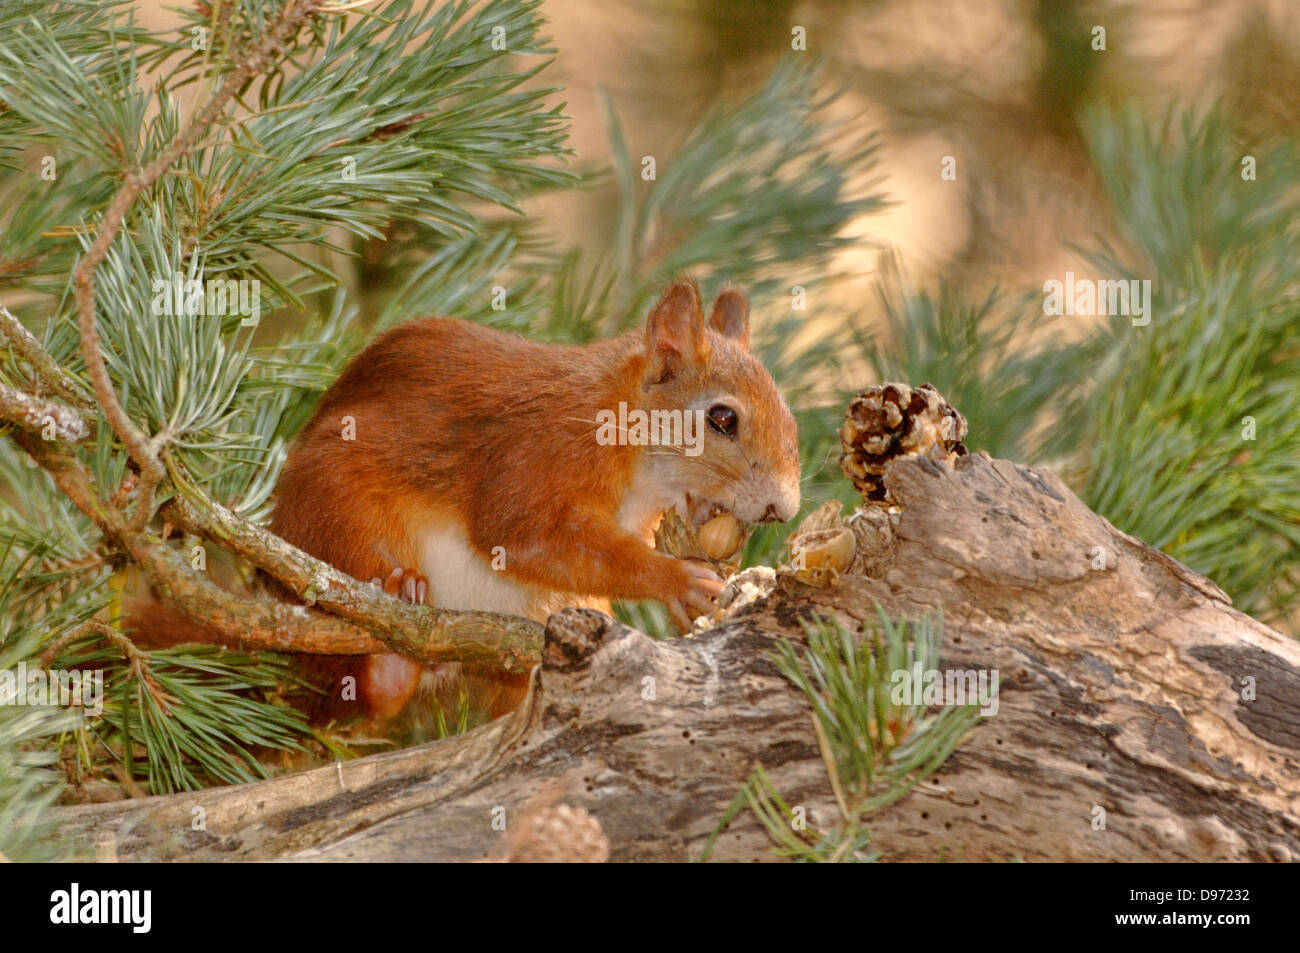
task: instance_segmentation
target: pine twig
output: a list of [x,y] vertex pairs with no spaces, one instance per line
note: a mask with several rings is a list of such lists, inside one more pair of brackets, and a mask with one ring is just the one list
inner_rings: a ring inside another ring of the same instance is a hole
[[71,502],[95,523],[110,543],[124,551],[158,595],[231,644],[270,651],[349,655],[394,651],[425,663],[474,662],[499,666],[508,671],[523,671],[541,659],[542,627],[531,620],[499,613],[463,612],[407,605],[351,578],[213,504],[207,516],[194,505],[168,504],[169,519],[184,530],[213,540],[266,569],[307,600],[338,614],[306,613],[299,607],[278,600],[242,598],[218,586],[205,575],[193,572],[177,552],[153,534],[134,528],[123,512],[101,501],[92,488],[90,474],[64,447],[17,432],[14,440],[40,463]]
[[41,382],[45,383],[55,394],[79,410],[87,411],[95,409],[94,402],[75,379],[65,372],[36,338],[5,306],[0,305],[0,341],[7,341],[20,357],[28,362]]
[[51,641],[39,658],[39,664],[47,670],[61,651],[92,633],[116,646],[123,654],[133,674],[148,687],[164,708],[175,701],[161,687],[153,677],[146,654],[126,636],[107,624],[96,620],[88,620],[69,632]]
[[285,42],[296,34],[317,6],[316,0],[285,0],[279,20],[253,52],[235,68],[212,97],[171,145],[141,172],[128,174],[107,208],[95,238],[73,272],[77,304],[81,349],[94,390],[108,421],[140,469],[141,477],[135,513],[129,525],[140,531],[151,516],[154,491],[166,474],[156,441],[151,441],[128,417],[114,391],[100,347],[100,340],[95,318],[95,271],[105,258],[130,208],[142,192],[150,187],[181,158],[189,154],[247,81],[261,71],[272,57],[283,52]]
[[78,442],[90,436],[90,429],[84,417],[76,410],[24,392],[0,382],[0,419],[7,420],[30,432],[42,434],[51,422],[54,427],[54,439],[69,442]]
[[[316,605],[375,632],[390,648],[410,657],[432,662],[451,661],[479,661],[501,665],[506,671],[523,671],[540,661],[543,627],[529,619],[496,612],[448,610],[425,606],[413,606],[387,596],[373,586],[363,584],[205,498],[196,488],[184,487],[163,509],[169,522],[188,533],[209,539],[273,576],[310,605]],[[200,499],[196,504],[188,498],[191,493]]]

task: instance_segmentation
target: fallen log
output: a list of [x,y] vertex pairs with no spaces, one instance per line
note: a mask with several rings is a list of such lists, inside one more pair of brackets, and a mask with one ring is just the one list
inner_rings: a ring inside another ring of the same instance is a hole
[[[816,613],[853,625],[876,618],[878,604],[893,618],[943,614],[942,668],[999,671],[998,711],[975,726],[935,776],[869,819],[873,848],[886,860],[1039,860],[1257,861],[1300,859],[1300,643],[1236,611],[1214,584],[1096,516],[1053,474],[978,454],[949,463],[923,458],[898,460],[884,479],[900,513],[854,521],[860,558],[831,588],[811,588],[786,576],[767,597],[732,613],[706,634],[658,641],[591,610],[569,609],[552,617],[527,701],[518,712],[462,736],[250,785],[58,810],[64,833],[119,860],[308,860],[423,861],[525,858],[684,860],[697,857],[757,762],[789,803],[804,806],[813,825],[831,824],[836,810],[806,699],[776,668],[770,655],[777,639],[803,640],[801,621]],[[715,860],[771,859],[772,842],[755,816],[745,811],[716,840]]]

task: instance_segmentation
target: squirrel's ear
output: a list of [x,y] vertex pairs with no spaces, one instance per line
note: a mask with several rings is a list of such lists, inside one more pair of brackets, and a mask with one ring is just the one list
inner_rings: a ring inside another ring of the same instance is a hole
[[749,306],[745,296],[739,289],[727,288],[719,296],[714,305],[709,323],[710,328],[721,335],[732,339],[747,350],[749,341]]
[[710,347],[704,329],[704,320],[698,292],[692,282],[678,281],[668,288],[648,316],[646,330],[647,383],[662,383],[670,379],[681,366],[704,362],[709,357]]

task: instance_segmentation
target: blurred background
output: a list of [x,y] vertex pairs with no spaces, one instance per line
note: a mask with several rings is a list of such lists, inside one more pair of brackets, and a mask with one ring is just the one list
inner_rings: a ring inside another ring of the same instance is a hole
[[[1082,124],[1089,106],[1129,102],[1156,118],[1173,107],[1222,108],[1245,150],[1300,132],[1300,6],[1290,0],[1139,0],[1132,2],[1076,2],[1069,0],[826,0],[817,3],[774,0],[546,0],[541,9],[558,55],[547,80],[561,84],[572,123],[570,142],[581,162],[598,168],[613,159],[600,97],[607,92],[620,118],[630,154],[669,157],[712,105],[754,93],[792,52],[792,29],[805,28],[807,58],[819,61],[825,91],[843,90],[832,113],[855,128],[881,134],[874,172],[891,207],[864,215],[848,231],[894,251],[918,283],[946,280],[981,293],[995,284],[1035,286],[1068,270],[1090,275],[1093,262],[1077,248],[1100,237],[1121,242],[1123,232],[1093,165]],[[615,208],[610,184],[589,190],[550,196],[531,207],[565,243],[590,245],[607,233]],[[865,243],[834,258],[834,267],[855,278],[837,292],[846,303],[867,306],[880,252]],[[956,181],[941,180],[941,161],[948,154],[957,160]],[[1096,26],[1105,28],[1105,50],[1093,50]]]
[[[1131,105],[1155,121],[1184,109],[1198,114],[1217,107],[1243,155],[1300,132],[1300,5],[1291,0],[824,0],[544,0],[540,8],[556,58],[542,76],[570,118],[569,140],[577,167],[596,172],[613,163],[608,106],[618,115],[629,155],[667,161],[711,108],[755,94],[781,64],[795,58],[817,63],[819,89],[840,94],[827,112],[854,133],[878,133],[869,185],[891,204],[862,213],[843,230],[860,240],[831,257],[832,268],[847,277],[806,316],[814,323],[831,302],[880,316],[879,303],[870,301],[883,250],[892,252],[917,285],[934,286],[940,279],[978,295],[993,287],[1039,286],[1048,277],[1095,275],[1092,245],[1123,245],[1126,235],[1091,155],[1084,117],[1095,107]],[[525,205],[558,244],[600,252],[617,216],[616,184],[606,175],[579,188],[551,191]],[[137,0],[139,23],[150,30],[181,29],[182,21],[166,0]],[[955,179],[940,178],[944,156],[955,158]],[[803,31],[802,50],[794,50],[796,28]]]

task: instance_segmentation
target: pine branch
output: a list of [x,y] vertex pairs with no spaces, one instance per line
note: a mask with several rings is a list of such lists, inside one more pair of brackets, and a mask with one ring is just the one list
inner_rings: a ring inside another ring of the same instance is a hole
[[59,846],[52,840],[53,826],[43,818],[45,810],[56,802],[60,791],[59,778],[52,768],[56,759],[48,744],[73,725],[77,715],[59,708],[21,707],[0,705],[0,862],[61,860]]
[[0,381],[0,419],[7,420],[43,438],[74,442],[86,439],[91,432],[85,419],[75,410],[18,390]]
[[7,343],[17,352],[18,356],[30,364],[35,375],[36,395],[43,394],[43,388],[48,388],[59,397],[79,410],[88,411],[94,408],[93,401],[73,378],[66,373],[30,332],[4,306],[0,304],[0,342]]
[[139,531],[152,515],[153,492],[166,473],[158,452],[169,436],[165,432],[150,439],[127,416],[117,398],[101,349],[95,314],[95,270],[107,255],[124,217],[141,193],[151,186],[183,156],[189,154],[247,81],[284,53],[284,44],[299,31],[318,6],[316,0],[285,0],[278,21],[254,49],[249,50],[213,96],[201,108],[185,130],[164,151],[138,173],[129,172],[99,224],[95,237],[73,273],[82,353],[93,388],[104,415],[140,469],[141,479],[137,487],[137,505],[129,527]]
[[[132,788],[135,778],[144,776],[151,791],[158,793],[200,789],[210,783],[242,783],[270,776],[253,749],[304,750],[300,739],[311,735],[301,712],[261,700],[295,678],[284,662],[264,657],[254,658],[207,645],[142,653],[112,629],[103,629],[91,636],[62,640],[56,655],[60,667],[103,672],[105,683],[102,713],[93,725],[80,729],[94,734],[97,749],[112,751]],[[137,746],[143,750],[143,765],[137,764]],[[110,644],[106,649],[96,647],[106,636]],[[222,699],[219,705],[210,704],[214,695]]]
[[174,503],[167,512],[181,527],[213,539],[275,574],[308,603],[329,608],[360,625],[350,625],[342,619],[311,614],[278,600],[241,598],[217,586],[206,575],[193,572],[174,550],[147,531],[134,529],[125,513],[97,499],[88,473],[66,450],[17,433],[14,439],[50,473],[60,490],[100,528],[109,543],[121,549],[141,570],[156,594],[230,641],[261,649],[322,654],[372,654],[390,649],[427,662],[462,661],[494,662],[511,671],[534,665],[540,653],[541,627],[529,620],[493,613],[460,612],[406,604],[369,585],[360,583],[210,503],[206,513],[192,503]]
[[[370,628],[355,627],[340,619],[321,620],[268,600],[248,604],[188,571],[171,550],[143,529],[154,508],[154,493],[170,465],[174,479],[186,469],[172,453],[240,452],[252,446],[228,431],[246,374],[239,349],[225,353],[221,340],[210,336],[220,325],[177,317],[179,335],[143,336],[118,321],[142,311],[138,295],[150,272],[135,244],[142,237],[151,251],[155,275],[182,271],[187,246],[169,251],[159,215],[146,208],[138,219],[139,232],[115,241],[134,202],[156,183],[169,195],[163,175],[191,154],[258,72],[274,74],[301,26],[322,10],[317,4],[289,2],[266,30],[238,28],[226,20],[227,34],[243,36],[224,50],[237,64],[184,128],[165,107],[159,121],[171,135],[140,173],[127,173],[74,273],[81,352],[97,398],[140,473],[127,473],[109,503],[97,498],[93,476],[70,454],[23,439],[17,441],[48,469],[70,500],[97,525],[107,542],[139,562],[150,584],[229,639],[260,647],[341,654],[381,651],[385,645],[370,634],[374,630],[417,659],[498,661],[510,668],[536,659],[539,628],[525,620],[487,614],[461,614],[406,606],[295,551],[222,508],[213,509],[192,484],[185,504],[172,499],[170,514],[219,538],[238,540],[254,562],[286,574],[282,581],[312,603],[335,609]],[[407,40],[422,31],[445,41],[463,8],[449,4],[432,20],[412,17],[383,41],[387,57],[400,58]],[[484,96],[528,77],[524,74],[486,83],[464,101],[498,121],[531,106],[539,94],[494,99],[490,109]],[[529,3],[488,3],[471,26],[504,24],[527,44],[534,28]],[[467,78],[499,54],[467,29],[458,34],[463,62],[452,73]],[[427,114],[384,122],[373,140],[382,143],[401,135],[424,135],[447,119]],[[338,78],[339,55],[356,53],[362,29],[334,35],[323,61],[329,67],[310,76]],[[107,264],[111,307],[105,319],[112,348],[103,348],[95,318],[96,271]],[[152,423],[153,437],[137,427],[112,385],[109,370]],[[46,405],[34,406],[19,392],[5,392],[7,411],[28,423]],[[30,363],[46,371],[58,365],[28,334],[20,339]],[[208,364],[207,379],[160,378],[154,368],[177,363],[198,378],[193,369]],[[96,476],[105,484],[123,469],[113,455],[100,452]],[[175,361],[175,341],[186,340],[186,327],[209,337],[188,339],[199,347],[188,360]],[[75,75],[78,66],[55,48],[47,57]],[[32,99],[31,113],[53,117],[54,112]],[[247,130],[272,113],[265,109],[241,125]],[[53,378],[71,394],[77,389],[64,374]],[[256,21],[260,7],[250,6],[237,13]],[[534,154],[548,147],[544,141],[520,150]],[[133,494],[136,502],[129,518],[123,510]],[[477,193],[502,199],[484,184]],[[391,9],[404,12],[409,3],[395,3]],[[402,80],[403,65],[392,76]]]
[[1053,420],[1045,428],[1043,411],[1083,392],[1089,359],[1096,356],[1097,345],[1090,341],[1072,343],[1042,315],[1041,295],[1035,292],[1004,293],[995,290],[972,302],[960,289],[942,282],[935,294],[914,285],[894,256],[885,257],[875,289],[884,314],[884,329],[873,333],[852,317],[858,348],[877,379],[933,383],[970,421],[970,446],[1004,459],[1035,459],[1071,451],[1077,446],[1084,422],[1076,416]]
[[1215,580],[1243,610],[1280,625],[1300,602],[1300,405],[1298,331],[1300,327],[1300,234],[1295,227],[1295,183],[1300,176],[1300,143],[1293,137],[1257,150],[1258,178],[1242,178],[1241,149],[1222,115],[1174,115],[1154,124],[1131,111],[1090,113],[1087,125],[1097,164],[1136,251],[1124,254],[1105,247],[1095,255],[1100,269],[1123,279],[1152,279],[1149,325],[1135,328],[1127,315],[1112,319],[1094,335],[1093,388],[1062,411],[1087,423],[1079,449],[1085,465],[1081,495],[1097,512]]
[[[432,663],[451,661],[489,663],[508,671],[526,671],[539,661],[544,627],[527,619],[501,613],[448,610],[422,605],[410,605],[385,595],[377,586],[363,584],[291,546],[265,530],[236,517],[225,508],[182,491],[162,509],[168,521],[190,533],[211,540],[277,578],[308,605],[316,605],[366,628],[389,648],[411,658]],[[281,643],[275,646],[264,644],[257,647],[339,654],[358,654],[326,648],[304,649]],[[366,652],[382,651],[382,646],[372,645]],[[209,618],[206,614],[190,613],[197,618]]]
[[[33,664],[50,634],[77,627],[103,608],[107,599],[93,582],[101,567],[70,562],[48,535],[17,528],[0,536],[0,671],[14,672],[21,662]],[[79,711],[60,708],[14,704],[16,698],[0,698],[0,856],[12,861],[62,859],[62,852],[41,817],[45,809],[56,801],[62,790],[62,776],[57,769],[59,740],[83,723]],[[28,690],[14,681],[16,691]]]

